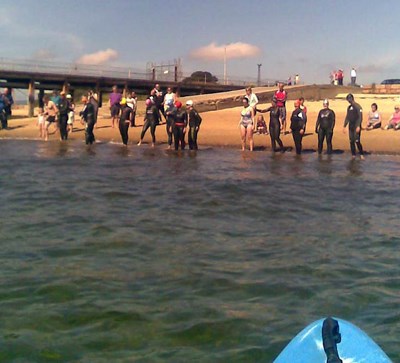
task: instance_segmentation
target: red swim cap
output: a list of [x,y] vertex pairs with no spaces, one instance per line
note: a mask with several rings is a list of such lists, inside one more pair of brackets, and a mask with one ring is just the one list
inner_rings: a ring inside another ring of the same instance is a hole
[[299,107],[301,105],[300,100],[296,100],[294,103],[295,108],[296,107]]
[[176,101],[175,103],[175,107],[178,108],[178,109],[182,107],[182,103],[180,101]]

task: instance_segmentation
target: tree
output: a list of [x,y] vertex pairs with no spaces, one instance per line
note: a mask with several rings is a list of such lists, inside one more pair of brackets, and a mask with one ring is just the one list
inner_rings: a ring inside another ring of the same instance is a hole
[[215,76],[213,76],[210,72],[204,71],[197,71],[193,73],[192,73],[190,77],[186,77],[182,82],[185,83],[204,83],[202,84],[211,83],[217,83],[219,79]]

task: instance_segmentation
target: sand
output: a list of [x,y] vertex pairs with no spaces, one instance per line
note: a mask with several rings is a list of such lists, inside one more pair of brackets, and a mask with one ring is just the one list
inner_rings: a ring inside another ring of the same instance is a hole
[[[203,121],[199,134],[198,141],[200,148],[206,146],[240,148],[241,144],[238,124],[241,108],[228,109],[201,113]],[[363,131],[361,140],[365,151],[371,153],[400,154],[400,133],[392,130],[379,130]],[[0,130],[0,138],[15,139],[39,139],[39,134],[37,126],[37,117],[31,118],[26,117],[27,107],[17,106],[13,110],[13,116],[9,121],[10,130]],[[333,140],[333,149],[342,150],[349,153],[349,146],[348,135],[343,133],[343,124],[348,104],[345,100],[338,98],[330,101],[330,108],[336,112],[336,123]],[[99,113],[98,124],[94,131],[97,140],[104,142],[111,141],[121,143],[121,139],[118,128],[112,128],[108,107],[104,106]],[[383,99],[370,94],[371,96],[355,99],[364,108],[364,126],[366,122],[366,117],[372,103],[377,102],[383,118],[383,125],[385,125],[393,112],[395,104],[398,103],[397,97]],[[322,106],[322,101],[306,102],[308,119],[306,135],[303,140],[303,148],[317,150],[317,136],[315,132],[315,124],[318,113]],[[139,102],[136,123],[138,127],[130,128],[129,141],[128,147],[136,147],[143,124],[144,102]],[[271,150],[270,137],[265,135],[255,135],[255,151]],[[157,142],[156,147],[166,147],[167,136],[164,123],[158,127],[156,132]],[[78,120],[74,122],[74,132],[69,135],[69,139],[84,139],[84,129]],[[290,147],[294,146],[292,134],[282,135],[282,140],[285,146]],[[49,135],[49,142],[60,142],[58,131]],[[149,130],[141,147],[149,147],[151,141]],[[293,102],[289,100],[287,106],[289,118],[293,108]],[[265,118],[268,125],[269,115],[265,113]],[[259,108],[270,106],[262,103]],[[77,103],[77,110],[81,110],[81,105]]]

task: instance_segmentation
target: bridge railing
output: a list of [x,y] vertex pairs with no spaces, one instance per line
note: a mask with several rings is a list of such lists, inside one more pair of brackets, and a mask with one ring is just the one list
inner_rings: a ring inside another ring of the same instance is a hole
[[[75,63],[65,63],[49,61],[45,61],[30,59],[13,59],[0,57],[0,70],[9,71],[49,74],[82,76],[101,77],[106,77],[118,79],[152,80],[159,81],[174,82],[174,75],[170,73],[161,76],[153,80],[154,75],[151,71],[146,71],[141,69],[110,66],[90,65]],[[257,79],[250,77],[229,77],[226,81],[226,86],[240,86],[257,85]],[[261,85],[274,86],[278,80],[268,79],[261,79]],[[191,75],[179,72],[178,83]],[[220,75],[215,75],[219,80],[218,84],[224,84],[224,77]],[[202,82],[195,82],[201,85]]]

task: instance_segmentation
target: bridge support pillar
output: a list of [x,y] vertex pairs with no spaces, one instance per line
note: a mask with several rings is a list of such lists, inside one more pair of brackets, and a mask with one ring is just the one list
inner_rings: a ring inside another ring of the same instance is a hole
[[34,117],[34,111],[35,93],[35,84],[33,80],[31,80],[28,86],[28,117]]

